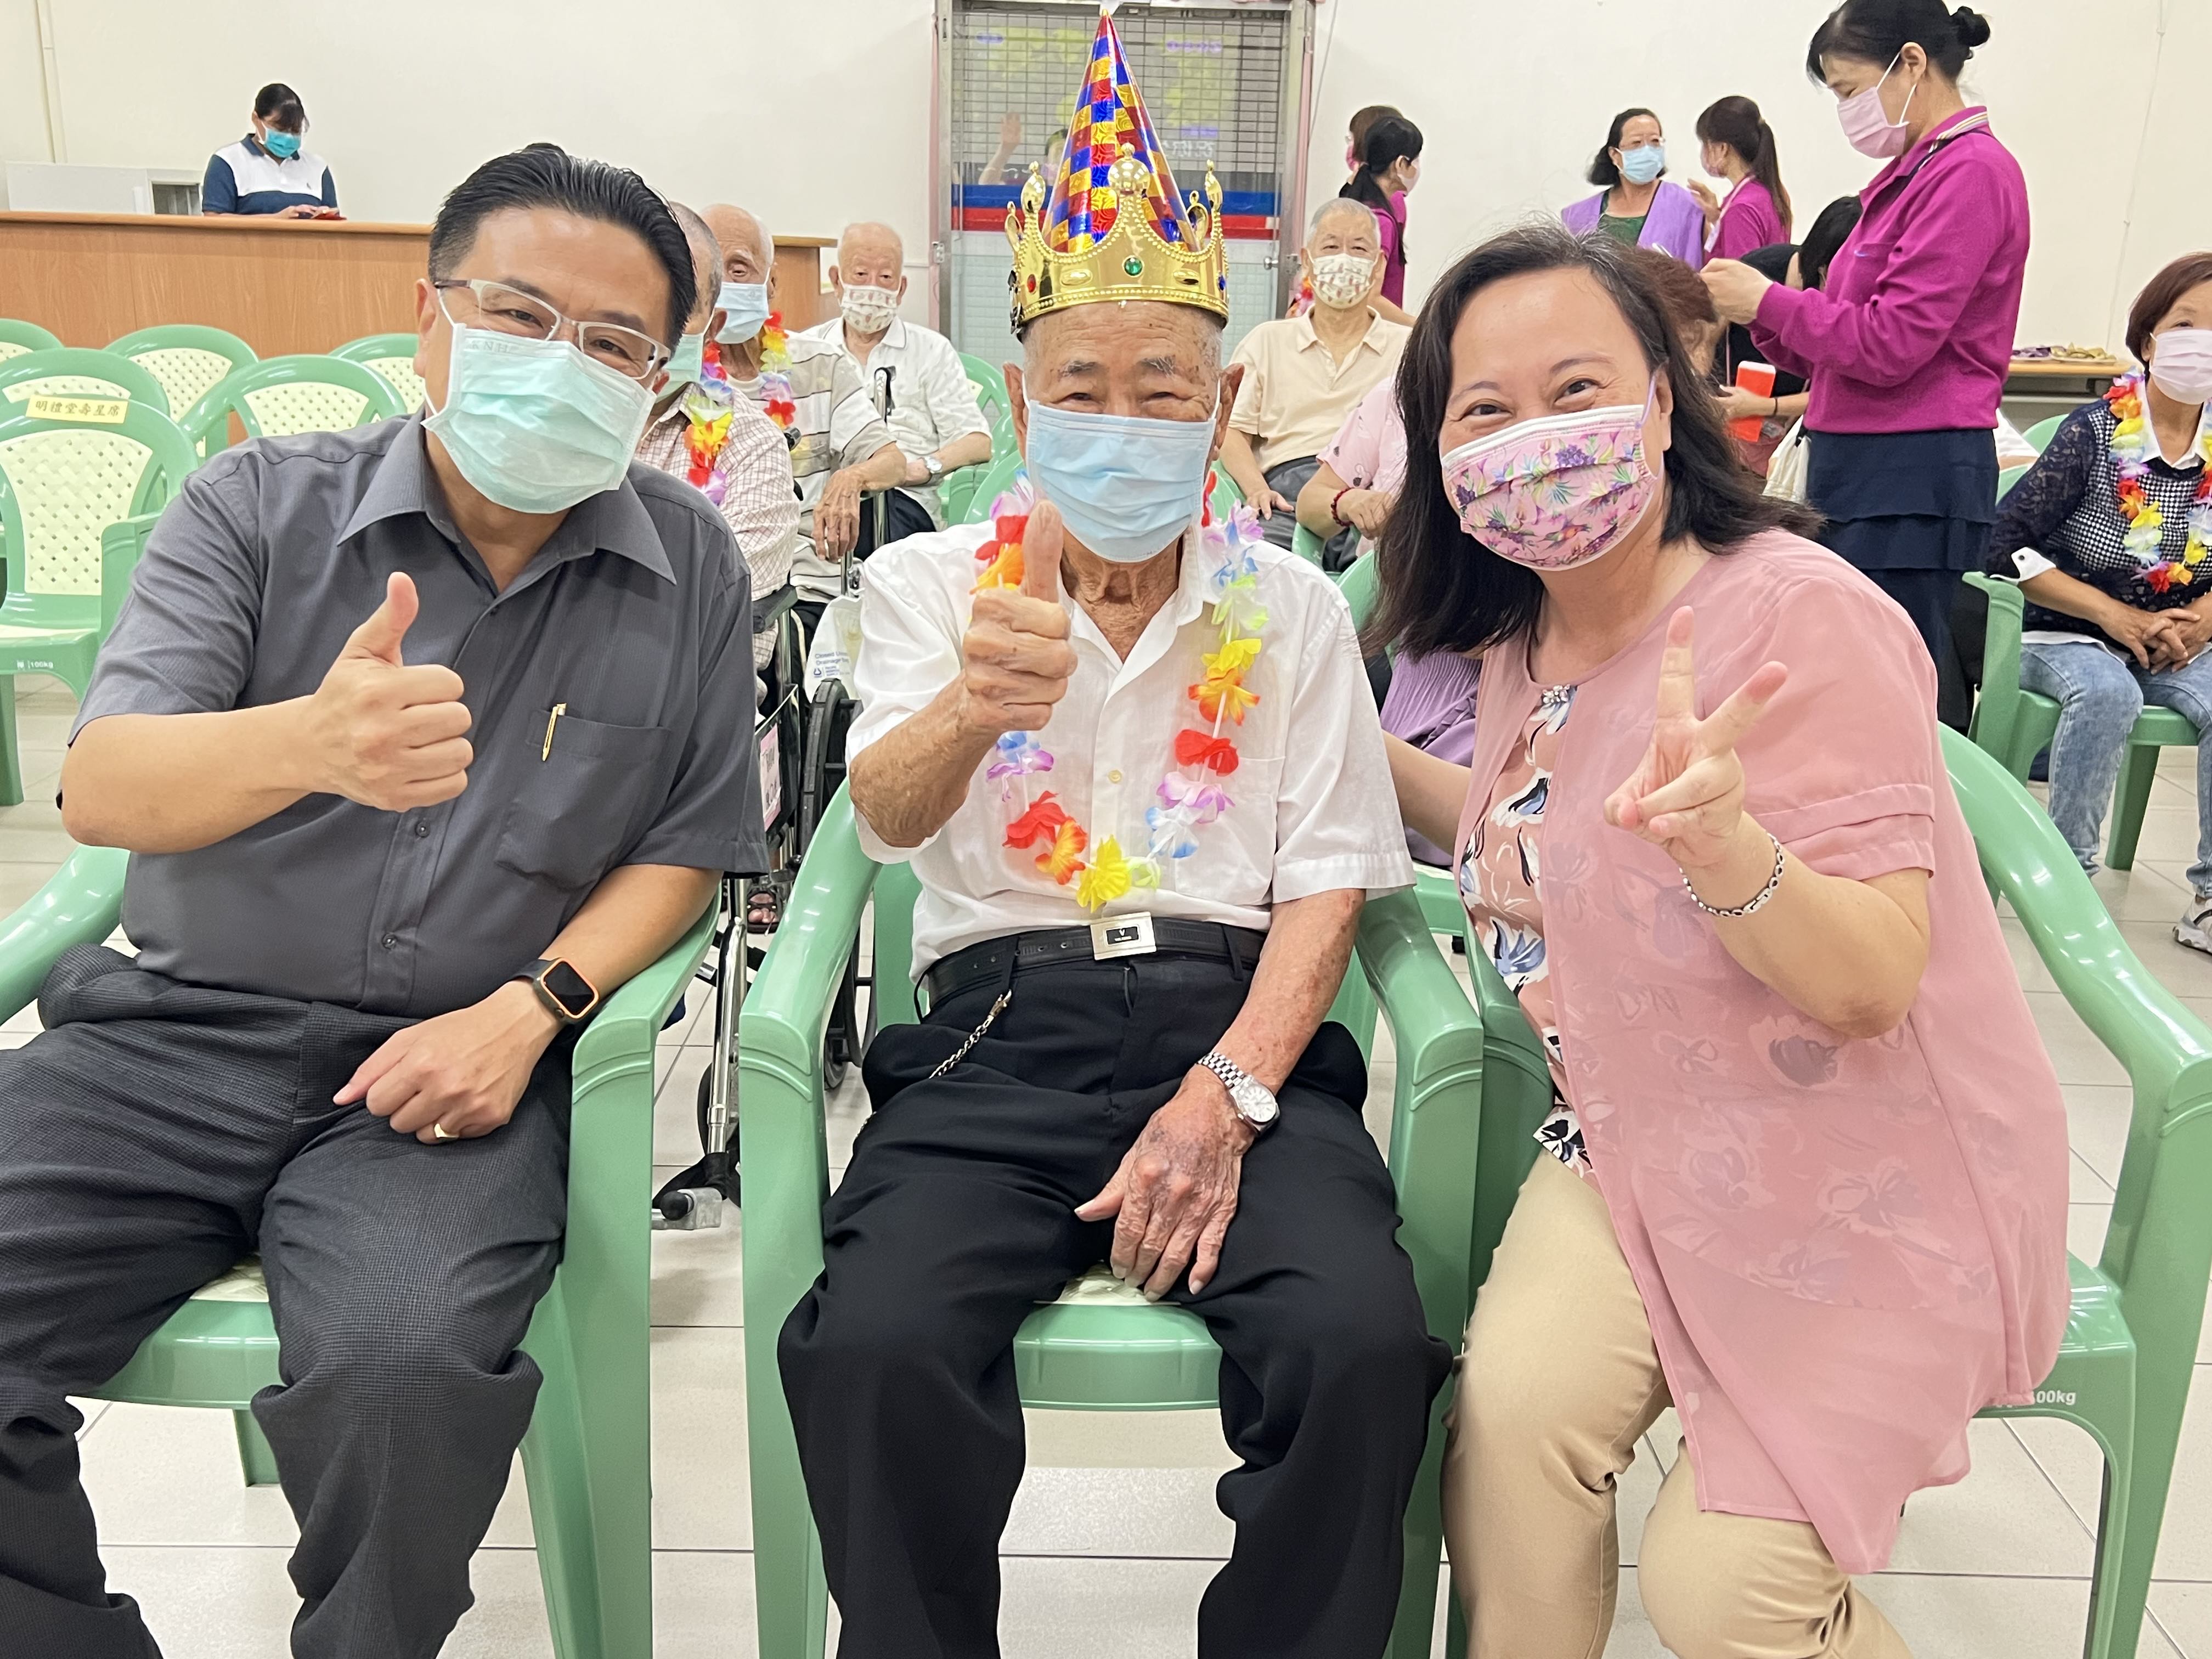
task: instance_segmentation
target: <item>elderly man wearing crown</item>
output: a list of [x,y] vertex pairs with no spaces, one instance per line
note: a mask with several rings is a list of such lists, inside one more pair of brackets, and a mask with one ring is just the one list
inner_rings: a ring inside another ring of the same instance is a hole
[[992,525],[911,538],[868,563],[849,788],[872,857],[911,862],[921,882],[913,964],[927,997],[924,1022],[878,1033],[864,1066],[874,1110],[824,1215],[825,1271],[782,1329],[779,1357],[848,1659],[997,1655],[998,1544],[1024,1463],[1012,1341],[1025,1315],[1102,1261],[1127,1285],[1189,1309],[1219,1341],[1221,1418],[1240,1464],[1218,1487],[1237,1540],[1198,1615],[1204,1659],[1361,1659],[1383,1652],[1401,1585],[1402,1516],[1449,1354],[1427,1334],[1384,1164],[1360,1116],[1366,1070],[1352,1036],[1323,1020],[1346,965],[1364,896],[1413,880],[1347,606],[1318,569],[1266,544],[1252,520],[1209,521],[1201,503],[1237,387],[1219,354],[1227,302],[1216,181],[1182,209],[1106,18],[1051,202],[1033,174],[1008,222],[1022,363],[1006,371],[1033,490],[1000,502]]

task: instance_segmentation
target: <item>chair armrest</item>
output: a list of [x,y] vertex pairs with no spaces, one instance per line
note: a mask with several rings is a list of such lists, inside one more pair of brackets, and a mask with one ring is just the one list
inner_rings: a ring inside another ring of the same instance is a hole
[[849,801],[842,786],[815,831],[760,970],[749,988],[739,1017],[739,1101],[743,1127],[745,1231],[744,1278],[747,1328],[772,1336],[822,1267],[821,1209],[828,1191],[822,1056],[826,1026],[878,869],[860,849]]
[[11,1017],[36,999],[44,980],[58,957],[73,945],[103,941],[118,925],[127,854],[119,848],[80,847],[40,889],[0,924],[0,1018]]
[[1319,568],[1324,563],[1325,545],[1322,538],[1301,523],[1294,526],[1291,551]]
[[161,514],[155,511],[124,519],[107,526],[101,532],[101,554],[99,639],[103,643],[111,633],[149,535]]
[[1469,1309],[1469,1265],[1481,1115],[1484,1041],[1481,1021],[1436,943],[1419,901],[1409,890],[1371,899],[1362,911],[1357,954],[1394,1036],[1396,1074],[1389,1160],[1398,1192],[1401,1241],[1413,1262],[1417,1282],[1431,1333],[1457,1351]]
[[641,1065],[651,1072],[659,1033],[711,945],[717,918],[717,902],[710,901],[695,922],[655,962],[618,988],[586,1025],[574,1049],[573,1066],[578,1103],[616,1073]]
[[2024,600],[2019,584],[1970,571],[1963,580],[1988,596],[1989,610],[1983,654],[1982,684],[1972,725],[1972,737],[1984,750],[2008,767],[2019,711],[2021,641]]

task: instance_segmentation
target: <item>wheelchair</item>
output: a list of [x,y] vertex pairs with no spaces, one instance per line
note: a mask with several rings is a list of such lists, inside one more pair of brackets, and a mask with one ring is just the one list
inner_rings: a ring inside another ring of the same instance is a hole
[[[845,778],[845,746],[856,706],[844,680],[831,677],[808,695],[805,668],[812,643],[797,611],[800,592],[788,583],[756,611],[755,634],[775,631],[775,650],[761,677],[768,689],[753,731],[759,753],[768,869],[765,875],[722,878],[714,943],[697,975],[712,990],[714,1023],[711,1056],[699,1080],[694,1107],[702,1157],[665,1183],[653,1200],[654,1229],[684,1231],[718,1227],[723,1205],[741,1203],[736,1035],[745,988],[765,952],[750,943],[749,921],[757,900],[767,896],[780,916],[805,852]],[[824,1086],[837,1088],[866,1042],[859,1018],[859,990],[870,981],[860,972],[860,940],[855,937],[823,1037]],[[888,510],[881,495],[874,498],[876,545],[881,544]],[[847,553],[842,580],[847,593],[858,591],[854,556]]]

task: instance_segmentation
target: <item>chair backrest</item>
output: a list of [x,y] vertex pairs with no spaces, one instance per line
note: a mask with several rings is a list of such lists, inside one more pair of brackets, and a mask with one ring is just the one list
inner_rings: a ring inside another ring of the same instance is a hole
[[134,362],[151,374],[162,386],[171,411],[188,410],[208,391],[239,368],[257,362],[257,354],[246,342],[223,330],[203,325],[164,325],[137,330],[111,343],[105,349]]
[[2065,413],[2048,417],[2032,425],[2023,434],[2026,440],[2039,454],[2046,447],[2051,437],[2068,417]]
[[1023,469],[1023,458],[1018,450],[994,460],[969,495],[962,523],[980,523],[988,519],[994,504],[999,497],[1012,489]]
[[987,418],[995,429],[1001,417],[1010,417],[1010,402],[1002,370],[977,356],[963,352],[962,361],[968,377],[977,389],[978,400]]
[[[1974,839],[1983,875],[1993,893],[2007,900],[2072,1010],[2128,1070],[2134,1091],[2132,1121],[2099,1266],[2120,1285],[2131,1328],[2148,1310],[2148,1301],[2178,1302],[2190,1312],[2190,1346],[2204,1299],[2204,1232],[2212,1224],[2203,1198],[2212,1171],[2212,1030],[2143,967],[2042,806],[1996,759],[1966,738],[1948,729],[1941,734],[1950,780]],[[2176,1247],[2185,1237],[2195,1248],[2192,1265]]]
[[125,398],[148,405],[166,416],[173,412],[166,393],[154,374],[126,358],[102,350],[83,348],[58,347],[19,355],[0,363],[0,419],[22,413],[22,404],[33,395]]
[[362,365],[385,380],[398,397],[404,412],[410,412],[422,406],[426,398],[426,387],[413,367],[419,340],[414,334],[396,332],[362,337],[335,349],[330,356]]
[[1988,611],[1982,657],[1982,681],[1970,728],[1974,741],[1991,755],[2002,759],[2011,755],[2014,725],[2018,720],[2021,692],[2019,676],[2024,600],[2019,584],[1969,572],[1962,579],[1987,595]]
[[235,412],[249,437],[293,435],[306,432],[341,430],[404,414],[397,394],[387,382],[360,364],[338,358],[306,354],[265,358],[234,374],[207,392],[179,422],[187,436],[211,453],[226,447],[228,417]]
[[[191,447],[167,415],[135,402],[95,418],[45,418],[36,412],[0,418],[0,530],[9,550],[7,574],[9,597],[97,599],[101,592],[101,533],[116,522],[163,507],[192,467]],[[96,620],[96,603],[88,618]]]
[[21,319],[0,318],[0,364],[30,351],[56,349],[62,343],[58,337],[41,326]]

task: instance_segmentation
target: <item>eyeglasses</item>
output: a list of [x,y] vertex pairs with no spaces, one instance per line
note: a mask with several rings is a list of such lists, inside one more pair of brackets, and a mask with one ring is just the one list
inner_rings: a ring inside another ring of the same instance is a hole
[[571,332],[582,353],[626,377],[643,380],[672,356],[670,349],[641,331],[623,325],[592,321],[573,321],[541,299],[494,280],[448,278],[433,280],[442,313],[455,326],[475,327],[526,338],[545,340]]

